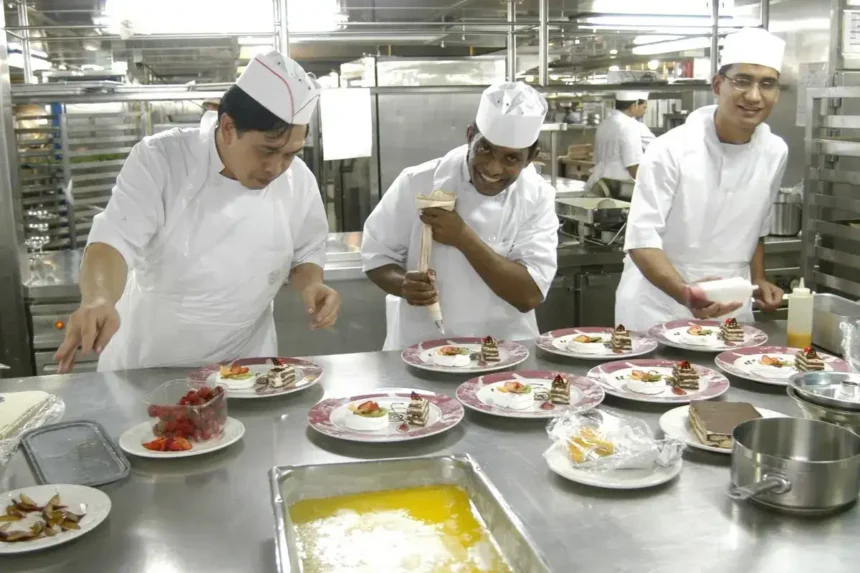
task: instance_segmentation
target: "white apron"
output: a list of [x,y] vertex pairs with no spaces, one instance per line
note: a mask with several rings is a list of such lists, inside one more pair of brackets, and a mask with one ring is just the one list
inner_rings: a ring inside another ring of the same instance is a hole
[[[489,335],[506,340],[519,340],[532,339],[539,335],[534,311],[523,314],[495,294],[478,274],[460,251],[434,241],[430,267],[436,271],[436,282],[447,337],[481,337]],[[479,194],[470,183],[466,167],[464,146],[462,153],[454,152],[443,158],[434,173],[433,188],[454,192],[458,196],[456,210],[471,229],[498,254],[505,257],[510,253],[521,222],[513,209],[514,203],[507,194],[516,192],[517,183],[497,197],[487,197]],[[411,306],[404,299],[389,296],[386,300],[387,320],[387,336],[383,350],[397,350],[427,340],[444,338],[438,331],[425,308]],[[421,224],[412,226],[413,244],[420,244]]]
[[[771,134],[767,125],[760,126],[751,143],[743,146],[728,146],[719,142],[713,121],[714,105],[693,112],[685,125],[656,140],[640,170],[629,219],[626,250],[651,246],[649,240],[656,227],[662,227],[663,250],[685,282],[690,283],[709,278],[750,278],[750,262],[760,236],[764,235],[775,192],[779,188],[785,156],[780,165],[780,155],[786,150],[784,142]],[[629,257],[625,258],[623,275],[616,294],[615,320],[631,329],[645,332],[654,325],[673,320],[692,318],[691,312],[648,281]],[[731,314],[744,322],[753,322],[751,299],[747,300],[742,308]],[[666,192],[674,184],[663,180],[667,172],[679,179],[676,187]]]
[[[236,183],[217,174],[209,174],[205,159],[191,174],[176,198],[163,227],[147,249],[141,265],[130,270],[125,290],[117,306],[122,326],[100,356],[98,371],[111,371],[135,368],[177,366],[188,367],[252,356],[276,356],[277,342],[272,310],[274,298],[288,276],[293,256],[293,244],[287,215],[272,186],[260,191],[234,189]],[[218,153],[211,144],[208,153]],[[206,138],[208,130],[204,129],[200,138]],[[293,178],[289,170],[283,177]]]

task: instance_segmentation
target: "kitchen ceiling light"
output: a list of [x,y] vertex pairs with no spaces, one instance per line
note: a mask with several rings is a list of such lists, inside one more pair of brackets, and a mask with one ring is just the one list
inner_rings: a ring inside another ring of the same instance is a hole
[[[653,3],[632,3],[628,0],[591,0],[591,11],[597,13],[639,14],[648,15],[711,15],[711,0],[663,0]],[[735,0],[720,0],[720,14],[729,15],[734,13],[735,5]]]
[[707,48],[711,46],[711,38],[702,36],[673,41],[636,46],[632,50],[633,54],[638,55],[655,55]]
[[659,60],[653,59],[647,63],[648,70],[655,71],[659,68],[660,63]]

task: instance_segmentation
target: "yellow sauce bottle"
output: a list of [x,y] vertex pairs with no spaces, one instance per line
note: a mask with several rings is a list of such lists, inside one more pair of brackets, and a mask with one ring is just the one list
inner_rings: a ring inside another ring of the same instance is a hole
[[794,288],[788,299],[787,343],[789,347],[802,349],[812,345],[812,338],[814,297],[810,289],[805,287],[802,277],[798,286]]

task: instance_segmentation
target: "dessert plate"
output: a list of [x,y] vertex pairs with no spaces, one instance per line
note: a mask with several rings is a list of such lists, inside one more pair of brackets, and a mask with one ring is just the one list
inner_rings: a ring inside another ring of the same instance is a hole
[[[534,419],[550,418],[568,411],[577,413],[589,410],[599,405],[605,397],[604,391],[598,384],[586,378],[561,372],[539,371],[519,371],[489,374],[467,381],[457,388],[456,397],[465,406],[473,410],[503,417]],[[523,408],[513,408],[500,405],[494,398],[499,394],[498,388],[511,380],[531,387],[533,399]],[[549,403],[549,395],[552,381],[558,375],[562,376],[570,383],[570,405]]]
[[[62,484],[48,484],[50,485],[34,486],[13,490],[0,495],[0,503],[4,509],[12,503],[13,499],[17,500],[22,493],[40,505],[44,505],[55,495],[59,495],[61,503],[77,514],[85,513],[78,523],[80,529],[57,532],[54,536],[27,541],[9,542],[0,541],[0,555],[18,554],[42,550],[72,541],[90,532],[106,519],[111,510],[112,504],[110,498],[100,490],[86,486]],[[23,520],[8,524],[7,532],[25,529],[41,518],[41,511],[28,514]],[[6,513],[1,509],[0,513]]]
[[[350,441],[372,443],[402,442],[431,436],[447,431],[459,424],[464,415],[463,406],[456,400],[449,396],[423,390],[400,388],[383,388],[378,390],[358,395],[346,396],[324,399],[313,407],[308,414],[308,423],[315,430],[327,436]],[[379,430],[361,431],[348,427],[345,420],[352,413],[349,409],[350,404],[365,401],[373,401],[389,412],[387,427]],[[405,414],[413,392],[417,393],[430,402],[430,410],[428,424],[422,427],[407,423]]]
[[652,469],[624,469],[600,471],[577,469],[569,459],[563,448],[554,447],[545,457],[549,467],[553,472],[567,479],[581,484],[599,488],[623,490],[641,489],[657,486],[669,482],[679,475],[683,467],[683,459],[679,458],[675,463],[667,467],[656,467]]
[[[732,343],[727,343],[719,337],[721,321],[715,320],[677,320],[654,326],[649,331],[649,336],[666,345],[680,349],[703,352],[722,352],[727,350],[764,345],[768,339],[767,334],[757,328],[747,325],[741,325],[744,331],[744,342]],[[697,326],[711,333],[704,335],[693,335],[688,333],[689,328]]]
[[[689,406],[685,405],[668,411],[661,416],[659,424],[666,437],[674,438],[679,440],[685,442],[687,446],[707,451],[726,454],[732,454],[732,448],[721,448],[701,443],[693,430],[690,426],[689,415]],[[787,415],[774,411],[765,409],[755,406],[755,408],[763,418],[788,417]]]
[[[726,373],[745,379],[770,385],[787,386],[789,377],[799,372],[794,366],[795,354],[802,349],[779,346],[763,346],[750,348],[742,348],[724,352],[718,355],[715,360],[716,365]],[[825,362],[825,371],[850,372],[850,366],[842,359],[822,352],[818,352],[819,357]],[[780,366],[764,365],[761,361],[764,356],[775,358],[786,363]]]
[[[225,364],[230,366],[234,365],[247,367],[251,376],[244,380],[225,379],[220,374],[220,364],[211,365],[192,372],[187,376],[190,380],[225,386],[227,397],[237,399],[254,399],[276,397],[301,391],[312,387],[321,380],[323,373],[323,368],[315,363],[302,359],[277,357],[278,358],[253,358],[241,359]],[[275,365],[288,365],[294,367],[296,374],[296,382],[289,387],[275,390],[270,390],[260,393],[253,388],[257,375],[268,373]]]
[[[508,369],[525,361],[529,355],[528,348],[518,343],[506,341],[497,341],[500,361],[496,362],[486,362],[480,359],[482,339],[475,337],[459,337],[453,338],[427,341],[404,349],[401,356],[405,363],[419,369],[436,372],[469,374],[490,372]],[[470,360],[462,366],[448,366],[439,364],[439,349],[448,346],[457,346],[470,354],[463,357]]]
[[[729,389],[729,380],[721,373],[715,370],[697,365],[692,365],[699,377],[699,390],[674,389],[665,381],[666,377],[671,377],[673,368],[679,361],[639,359],[637,360],[610,362],[591,369],[588,373],[588,377],[600,384],[607,393],[617,397],[643,402],[671,404],[684,404],[694,400],[705,400],[718,397]],[[634,370],[656,373],[661,377],[660,381],[653,383],[665,385],[659,393],[651,394],[640,393],[630,389],[627,383],[632,381],[631,375]]]
[[170,458],[170,459],[191,457],[209,453],[226,448],[241,439],[246,431],[243,422],[229,416],[219,437],[202,442],[192,442],[192,449],[184,451],[171,451],[165,452],[149,450],[142,446],[144,442],[148,442],[156,438],[152,431],[153,422],[149,421],[137,425],[127,430],[121,435],[118,443],[121,449],[127,453],[135,456],[155,459]]
[[[630,332],[632,344],[632,351],[617,353],[608,346],[614,328],[600,327],[580,327],[551,331],[544,334],[535,340],[537,347],[549,353],[585,360],[614,360],[642,356],[654,351],[658,347],[658,343],[654,340],[641,333]],[[602,342],[586,343],[576,343],[572,340],[579,335],[602,338]]]

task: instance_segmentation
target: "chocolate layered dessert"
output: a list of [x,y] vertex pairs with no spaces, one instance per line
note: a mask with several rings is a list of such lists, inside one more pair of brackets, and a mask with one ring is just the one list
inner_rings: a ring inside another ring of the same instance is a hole
[[614,352],[619,353],[623,353],[632,352],[632,339],[628,330],[621,323],[612,331],[611,342],[611,347]]
[[263,393],[274,392],[287,389],[295,385],[296,381],[296,371],[294,367],[289,365],[277,365],[269,371],[263,374],[259,374],[256,378],[254,388],[257,393]]
[[429,420],[430,409],[428,400],[424,398],[416,392],[412,392],[410,401],[407,410],[407,423],[419,426],[426,426]]
[[691,364],[687,361],[683,361],[678,363],[674,366],[672,371],[673,385],[679,388],[687,390],[699,390],[699,375]]
[[735,318],[728,318],[721,326],[721,337],[725,342],[740,343],[744,343],[744,329],[737,322]]
[[550,401],[554,404],[563,404],[565,405],[570,404],[570,382],[561,375],[556,375],[551,384]]
[[821,371],[825,369],[825,364],[823,360],[812,347],[806,347],[806,348],[796,353],[795,360],[795,368],[799,371],[807,372],[810,371]]
[[732,447],[732,432],[736,426],[746,421],[761,418],[760,414],[750,403],[742,403],[711,401],[692,401],[689,410],[689,418],[690,426],[702,444],[727,449]]
[[491,336],[487,336],[482,342],[481,353],[482,359],[487,362],[500,362],[500,355],[497,343]]

